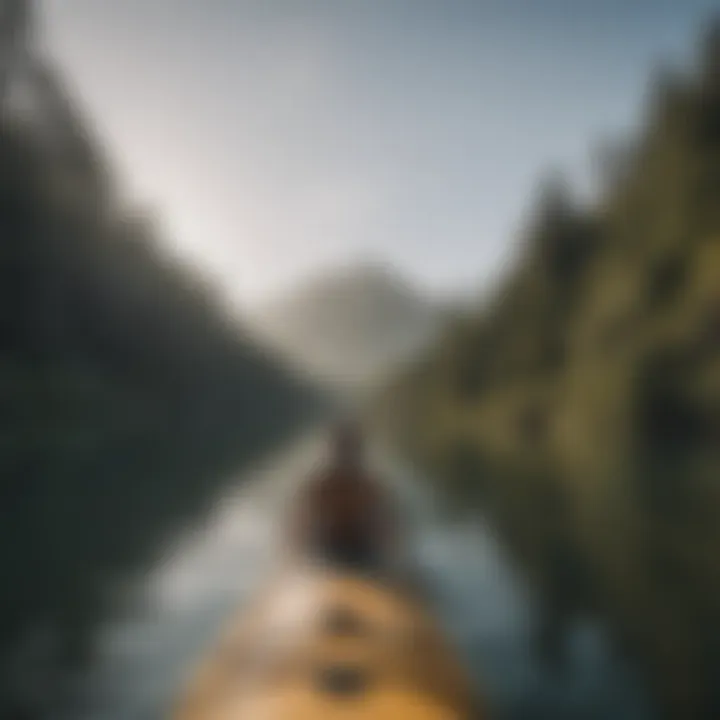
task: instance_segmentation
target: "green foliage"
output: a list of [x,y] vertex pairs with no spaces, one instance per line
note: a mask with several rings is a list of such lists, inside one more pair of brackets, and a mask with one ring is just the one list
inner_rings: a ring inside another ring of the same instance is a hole
[[0,716],[9,708],[14,692],[5,665],[35,628],[52,628],[59,638],[57,662],[76,662],[87,653],[95,622],[106,612],[114,583],[148,566],[182,525],[198,517],[238,470],[306,420],[318,407],[317,398],[276,361],[254,346],[222,311],[195,274],[164,255],[147,220],[120,204],[109,182],[110,174],[81,127],[48,143],[47,136],[6,114],[0,124],[0,510],[0,566],[3,580],[0,601]]
[[720,709],[715,680],[720,669],[720,576],[716,557],[720,542],[720,155],[720,31],[710,32],[696,71],[687,77],[664,73],[650,104],[645,129],[607,174],[602,194],[592,208],[578,208],[556,181],[541,194],[522,256],[493,303],[448,332],[436,349],[396,382],[379,402],[379,415],[402,448],[434,469],[460,506],[472,498],[492,518],[538,588],[553,626],[581,612],[593,612],[606,619],[620,648],[640,662],[667,717],[718,717]]

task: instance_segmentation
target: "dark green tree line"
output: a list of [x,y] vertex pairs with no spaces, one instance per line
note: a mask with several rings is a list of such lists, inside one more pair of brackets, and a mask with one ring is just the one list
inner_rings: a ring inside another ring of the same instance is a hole
[[52,66],[35,58],[24,77],[45,107],[43,117],[28,116],[13,107],[5,75],[0,121],[0,578],[0,715],[17,710],[12,671],[14,658],[34,630],[49,628],[57,639],[57,662],[68,666],[86,657],[96,622],[108,610],[115,584],[146,567],[184,523],[198,517],[238,470],[298,428],[320,409],[319,398],[275,359],[258,348],[222,309],[201,277],[163,252],[151,220],[121,201],[104,158]]
[[720,184],[720,24],[705,37],[695,69],[685,74],[666,71],[659,75],[642,130],[604,161],[602,191],[592,206],[581,207],[555,182],[542,194],[518,261],[493,303],[468,313],[434,350],[393,386],[378,404],[376,417],[408,452],[432,468],[450,496],[466,506],[471,497],[492,518],[539,591],[556,629],[579,613],[593,613],[607,621],[619,649],[643,667],[661,713],[673,718],[715,718],[720,712],[716,680],[720,672],[720,587],[717,557],[720,538]]

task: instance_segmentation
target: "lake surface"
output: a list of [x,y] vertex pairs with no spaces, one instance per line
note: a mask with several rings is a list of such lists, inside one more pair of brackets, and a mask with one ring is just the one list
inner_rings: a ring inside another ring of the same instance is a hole
[[[129,612],[107,624],[99,640],[97,661],[90,677],[84,679],[82,720],[154,720],[164,717],[205,650],[213,644],[224,621],[259,587],[277,558],[278,518],[295,482],[322,456],[322,445],[315,436],[297,442],[238,480],[237,491],[219,500],[213,512],[160,557]],[[405,499],[414,530],[414,555],[426,581],[437,616],[466,660],[488,700],[492,717],[533,720],[542,719],[644,720],[649,717],[642,695],[630,672],[613,661],[603,644],[601,632],[590,624],[574,629],[571,640],[572,660],[567,671],[554,673],[538,664],[529,646],[533,599],[511,567],[499,544],[481,521],[452,524],[442,521],[434,510],[432,499],[415,476],[386,460],[379,460]]]

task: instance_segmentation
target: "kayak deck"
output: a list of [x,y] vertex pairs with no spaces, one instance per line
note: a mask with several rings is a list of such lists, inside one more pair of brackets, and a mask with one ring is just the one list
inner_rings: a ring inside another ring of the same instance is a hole
[[447,720],[476,717],[470,684],[441,631],[419,603],[400,590],[356,576],[330,572],[307,571],[279,578],[231,623],[198,672],[174,720],[281,720],[368,719]]

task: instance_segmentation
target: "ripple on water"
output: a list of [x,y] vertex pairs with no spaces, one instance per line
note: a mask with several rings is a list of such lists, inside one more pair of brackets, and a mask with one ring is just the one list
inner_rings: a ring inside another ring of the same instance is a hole
[[[162,717],[193,665],[231,612],[243,602],[270,567],[277,538],[278,515],[294,479],[310,469],[321,445],[319,439],[309,437],[238,484],[239,490],[228,495],[205,522],[179,540],[174,550],[152,576],[135,613],[115,620],[102,635],[95,670],[87,680],[86,712],[81,720],[133,720]],[[575,639],[574,675],[560,679],[550,677],[533,661],[528,642],[530,622],[528,593],[510,567],[499,544],[483,523],[443,524],[433,517],[432,502],[414,486],[411,475],[386,462],[414,518],[417,560],[441,622],[456,641],[500,717],[518,720],[546,717],[549,709],[553,718],[571,717],[639,720],[644,717],[638,710],[622,714],[632,706],[632,684],[625,689],[606,667],[601,643],[586,628]],[[608,700],[616,694],[619,698],[614,705]]]

